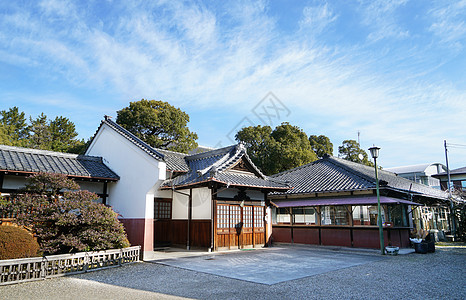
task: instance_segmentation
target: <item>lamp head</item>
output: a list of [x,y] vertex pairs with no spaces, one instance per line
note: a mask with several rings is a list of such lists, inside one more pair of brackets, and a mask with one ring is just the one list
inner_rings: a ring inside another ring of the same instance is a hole
[[377,157],[378,159],[379,153],[380,148],[376,146],[372,146],[374,147],[369,148],[369,150],[371,154],[372,158],[376,159]]

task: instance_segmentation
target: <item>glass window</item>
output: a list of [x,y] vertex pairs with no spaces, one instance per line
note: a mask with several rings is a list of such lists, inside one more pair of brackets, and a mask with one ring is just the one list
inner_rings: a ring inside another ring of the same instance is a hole
[[322,225],[349,225],[349,214],[346,208],[346,206],[325,206],[321,208],[321,213]]
[[370,222],[368,206],[365,206],[362,205],[358,206],[353,206],[353,214],[352,212],[353,218],[353,225],[357,226],[358,225],[371,225]]
[[254,227],[256,228],[260,228],[264,227],[264,216],[263,211],[264,213],[264,208],[259,206],[254,206]]
[[316,225],[316,212],[314,208],[310,207],[296,207],[291,211],[293,212],[294,222],[296,224]]
[[[370,225],[377,226],[378,226],[377,222],[378,214],[378,206],[376,205],[371,205],[373,206],[368,206],[369,215],[370,221]],[[382,222],[382,223],[385,222],[385,210],[384,206],[381,206]]]
[[389,213],[389,222],[392,222],[395,227],[406,227],[408,226],[407,213],[407,206],[402,204],[398,205],[390,206]]
[[285,208],[278,208],[277,211],[277,223],[290,223],[290,218],[289,209]]
[[246,228],[252,228],[253,223],[252,206],[244,206],[243,209],[243,226]]

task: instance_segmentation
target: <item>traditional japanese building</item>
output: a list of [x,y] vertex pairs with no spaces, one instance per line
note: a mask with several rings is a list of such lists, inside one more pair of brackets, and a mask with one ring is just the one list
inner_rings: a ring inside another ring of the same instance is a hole
[[[272,178],[286,182],[293,188],[283,193],[276,193],[269,196],[274,205],[272,221],[273,225],[273,241],[278,242],[344,246],[353,247],[377,248],[380,244],[377,222],[378,217],[375,173],[374,168],[334,157],[328,156],[322,159],[300,167],[272,176]],[[437,220],[448,231],[448,195],[444,192],[410,180],[397,176],[393,173],[379,170],[380,200],[382,208],[382,218],[384,225],[384,238],[386,245],[409,247],[409,236],[411,228],[423,228],[420,218],[420,211],[425,207],[437,206],[442,208],[444,213]]]
[[130,242],[135,245],[142,245],[145,252],[153,252],[154,246],[167,245],[181,245],[188,248],[195,247],[213,250],[263,246],[271,233],[269,210],[266,206],[268,192],[286,191],[290,188],[281,181],[264,176],[254,165],[247,155],[245,147],[241,144],[191,155],[153,148],[107,117],[102,122],[86,151],[87,155],[104,157],[104,163],[121,177],[117,183],[110,185],[108,202],[121,216],[121,220],[126,228]]

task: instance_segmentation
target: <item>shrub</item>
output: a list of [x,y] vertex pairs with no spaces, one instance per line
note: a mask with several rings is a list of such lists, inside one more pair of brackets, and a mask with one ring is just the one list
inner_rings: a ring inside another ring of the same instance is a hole
[[[0,209],[7,210],[16,214],[16,223],[31,228],[38,240],[41,249],[46,255],[53,254],[60,254],[83,251],[95,251],[116,248],[128,247],[129,245],[123,225],[117,219],[118,214],[105,205],[94,202],[99,197],[94,193],[84,190],[65,191],[61,197],[58,192],[64,188],[79,187],[68,182],[73,180],[41,173],[31,178],[37,183],[33,193],[28,192],[15,196],[15,200],[10,202],[6,205],[0,205]],[[56,179],[56,183],[47,183]]]
[[11,226],[0,226],[0,260],[6,259],[10,259],[32,257],[39,256],[39,245],[31,233],[26,230],[19,227]]

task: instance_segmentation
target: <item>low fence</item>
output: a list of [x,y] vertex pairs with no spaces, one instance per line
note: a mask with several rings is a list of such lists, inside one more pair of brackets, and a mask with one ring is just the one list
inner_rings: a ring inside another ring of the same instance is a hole
[[70,254],[54,255],[41,257],[18,259],[0,260],[0,285],[4,285],[30,281],[40,280],[53,277],[82,273],[94,270],[120,266],[123,264],[135,262],[139,261],[140,253],[140,246],[136,246],[120,249],[116,249],[94,252],[82,252]]

